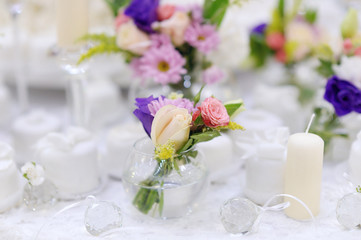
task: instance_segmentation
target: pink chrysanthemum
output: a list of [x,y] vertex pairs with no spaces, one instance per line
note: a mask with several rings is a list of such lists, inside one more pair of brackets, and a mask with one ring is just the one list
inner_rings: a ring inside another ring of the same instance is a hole
[[188,99],[183,98],[177,99],[170,99],[163,97],[159,97],[159,99],[157,100],[155,100],[148,104],[148,108],[150,111],[151,115],[155,116],[155,115],[159,109],[160,109],[164,106],[169,105],[173,105],[180,108],[183,108],[187,109],[190,114],[196,111],[197,109],[198,108],[194,108],[194,103]]
[[215,49],[218,45],[220,41],[218,34],[217,34],[215,26],[207,24],[203,25],[201,25],[198,23],[193,23],[192,25],[187,28],[184,38],[186,42],[187,42],[192,46],[196,48],[201,52],[205,54],[207,54],[211,51]]
[[220,81],[224,78],[224,73],[222,70],[215,66],[213,66],[209,68],[205,69],[202,75],[203,82],[207,84],[213,84]]
[[151,37],[150,36],[152,42],[151,45],[152,48],[159,48],[164,45],[170,45],[172,44],[169,36],[164,34],[152,34]]
[[152,78],[155,82],[163,84],[163,85],[171,83],[178,83],[181,79],[181,75],[187,73],[186,69],[183,67],[186,62],[179,52],[171,45],[164,45],[158,48],[150,48],[142,57],[131,64],[137,76],[141,77],[143,79],[148,79]]

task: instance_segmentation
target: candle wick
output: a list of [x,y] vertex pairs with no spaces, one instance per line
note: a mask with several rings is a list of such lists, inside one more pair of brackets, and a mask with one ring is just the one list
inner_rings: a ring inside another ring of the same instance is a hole
[[315,113],[313,113],[309,122],[306,130],[306,134],[308,134],[312,123],[315,117]]

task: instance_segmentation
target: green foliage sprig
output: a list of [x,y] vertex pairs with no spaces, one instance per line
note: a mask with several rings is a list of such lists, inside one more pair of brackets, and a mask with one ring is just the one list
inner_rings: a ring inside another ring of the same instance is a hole
[[119,9],[120,9],[125,6],[129,4],[130,2],[130,0],[105,0],[105,1],[111,10],[115,18],[118,14]]
[[117,54],[122,54],[126,62],[130,62],[133,57],[139,56],[129,51],[119,48],[116,43],[116,37],[114,36],[109,36],[105,34],[88,34],[78,40],[81,41],[88,41],[93,43],[95,45],[88,49],[87,53],[82,54],[78,61],[78,65],[86,60],[88,60],[97,55],[106,54],[116,53]]

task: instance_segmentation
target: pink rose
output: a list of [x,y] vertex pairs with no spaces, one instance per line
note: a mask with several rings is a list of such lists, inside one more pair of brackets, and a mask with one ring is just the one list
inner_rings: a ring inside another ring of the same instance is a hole
[[205,69],[202,75],[203,82],[207,84],[212,84],[216,83],[220,81],[224,78],[224,73],[222,70],[215,66],[213,66],[209,68]]
[[361,56],[361,47],[359,47],[355,50],[354,55],[359,56]]
[[169,4],[165,4],[160,6],[159,6],[157,10],[157,17],[159,21],[162,21],[171,18],[174,13],[176,9],[174,5]]
[[285,40],[284,36],[280,33],[278,32],[274,32],[276,33],[272,33],[268,35],[267,34],[266,41],[267,45],[272,49],[274,50],[278,50],[282,48],[283,48],[284,44],[285,44]]
[[117,30],[118,30],[118,29],[122,24],[127,23],[130,19],[131,18],[127,16],[123,13],[118,13],[120,14],[116,17],[115,22],[115,26]]
[[287,56],[285,51],[283,50],[285,49],[279,49],[281,50],[277,51],[275,56],[277,61],[282,62],[280,63],[285,63],[287,60]]
[[202,118],[206,126],[214,128],[214,127],[223,126],[227,126],[229,123],[230,119],[226,109],[222,103],[222,102],[215,98],[211,97],[208,98],[204,100],[199,108],[201,113]]
[[345,39],[343,43],[343,47],[345,51],[345,53],[348,53],[352,50],[353,46],[351,39],[347,38],[349,39]]

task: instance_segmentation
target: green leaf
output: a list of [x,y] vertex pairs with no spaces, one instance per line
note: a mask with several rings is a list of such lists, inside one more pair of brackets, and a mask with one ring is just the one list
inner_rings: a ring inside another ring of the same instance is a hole
[[236,115],[242,110],[242,106],[244,105],[242,100],[242,102],[231,102],[227,103],[224,105],[230,118],[232,118]]
[[253,63],[254,67],[260,67],[264,66],[269,55],[271,51],[270,50],[266,44],[265,37],[264,35],[256,34],[251,34],[250,37],[250,56],[251,60]]
[[194,134],[189,137],[197,141],[195,142],[197,143],[209,141],[216,137],[221,136],[220,132],[218,131],[212,130],[204,132]]
[[205,86],[204,84],[196,95],[193,100],[194,102],[194,108],[200,100],[201,96],[201,94]]
[[358,187],[356,189],[357,192],[360,193],[361,193],[361,186],[359,184]]
[[331,48],[328,44],[321,44],[317,46],[315,50],[315,54],[318,58],[323,60],[332,62],[334,60],[334,56],[333,52]]
[[305,14],[304,16],[305,20],[311,24],[314,24],[317,19],[317,11],[313,9],[307,9]]
[[333,65],[333,63],[332,62],[320,59],[319,58],[320,64],[316,69],[317,72],[321,75],[327,78],[328,78],[335,74],[335,73],[332,67]]
[[221,23],[230,4],[229,0],[205,0],[203,10],[203,16],[206,21],[219,27]]
[[204,122],[201,116],[201,113],[194,122],[194,126],[204,125]]
[[130,2],[130,0],[105,0],[105,1],[108,5],[112,12],[115,18],[118,14],[119,9],[120,9],[125,6],[129,4]]
[[194,141],[195,140],[190,138],[184,146],[179,150],[178,150],[177,154],[178,152],[178,154],[187,150],[192,146],[194,145],[193,143]]

